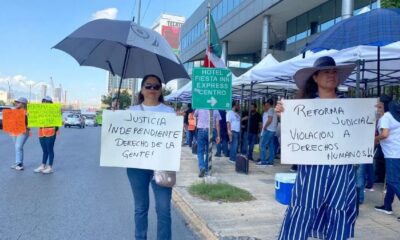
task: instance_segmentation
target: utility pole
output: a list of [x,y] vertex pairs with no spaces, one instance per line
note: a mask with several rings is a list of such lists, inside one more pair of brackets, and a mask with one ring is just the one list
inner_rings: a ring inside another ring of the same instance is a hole
[[[131,105],[134,105],[135,103],[136,89],[138,81],[138,79],[137,78],[133,78],[132,83],[132,92]],[[136,22],[140,27],[141,9],[141,0],[138,0],[137,16],[137,20]],[[133,17],[132,21],[134,22],[135,17]]]

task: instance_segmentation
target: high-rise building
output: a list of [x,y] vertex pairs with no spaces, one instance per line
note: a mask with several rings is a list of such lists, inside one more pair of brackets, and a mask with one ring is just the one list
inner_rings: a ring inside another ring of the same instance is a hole
[[[185,18],[181,16],[177,16],[163,13],[157,18],[152,27],[153,30],[161,34],[167,41],[176,55],[179,55],[180,37],[180,31],[181,27],[185,22]],[[168,83],[167,87],[175,91],[178,87],[178,80],[173,80]],[[180,84],[183,81],[179,80]]]
[[54,102],[62,102],[62,88],[60,83],[59,87],[54,88],[53,98]]
[[7,91],[4,91],[0,90],[0,101],[4,101],[2,102],[7,103],[9,100],[9,95]]
[[42,100],[46,95],[47,97],[47,86],[48,85],[45,84],[41,85],[41,93],[40,96]]
[[[118,90],[120,82],[121,77],[117,75],[115,75],[113,76],[109,71],[108,76],[108,93],[116,93]],[[134,80],[133,78],[122,79],[121,90],[121,91],[126,90],[130,93],[132,93],[132,91]]]

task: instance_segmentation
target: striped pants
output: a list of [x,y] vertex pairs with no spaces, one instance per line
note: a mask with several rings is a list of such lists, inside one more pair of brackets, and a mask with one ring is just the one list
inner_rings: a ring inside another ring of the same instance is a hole
[[292,191],[292,195],[291,202],[286,212],[278,240],[305,240],[309,237],[330,240],[342,240],[354,238],[354,230],[356,218],[356,191],[355,168],[353,165],[304,165],[299,167],[295,185]]

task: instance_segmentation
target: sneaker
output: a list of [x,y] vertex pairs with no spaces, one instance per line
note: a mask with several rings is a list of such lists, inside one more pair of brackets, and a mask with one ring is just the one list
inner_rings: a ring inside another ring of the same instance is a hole
[[14,164],[10,166],[11,169],[15,169],[18,165],[19,164]]
[[221,154],[216,154],[213,156],[217,157],[221,157]]
[[380,206],[375,206],[375,210],[379,212],[380,212],[390,215],[393,213],[392,210],[393,209],[386,209],[384,206],[384,205]]
[[35,169],[34,170],[35,173],[39,173],[46,169],[46,166],[41,165]]
[[20,171],[24,170],[24,168],[22,164],[18,164],[14,169],[18,171]]
[[236,164],[236,161],[234,160],[228,159],[228,161],[229,163]]
[[255,164],[256,166],[261,167],[266,167],[269,165],[267,163],[263,163],[259,162]]
[[198,176],[199,178],[203,178],[204,177],[206,172],[205,169],[202,169],[199,174]]
[[40,173],[47,174],[53,173],[52,167],[49,166],[44,169],[40,171],[42,172]]

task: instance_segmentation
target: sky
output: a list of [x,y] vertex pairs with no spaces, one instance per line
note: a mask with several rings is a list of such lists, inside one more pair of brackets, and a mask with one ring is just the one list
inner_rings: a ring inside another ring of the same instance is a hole
[[[75,30],[86,23],[97,18],[107,18],[121,20],[132,20],[133,16],[137,15],[138,0],[0,0],[0,90],[7,90],[11,84],[11,91],[16,95],[29,94],[29,85],[33,94],[40,94],[40,84],[49,83],[51,77],[56,87],[61,84],[63,89],[67,90],[67,98],[69,102],[78,102],[86,104],[99,104],[101,96],[107,93],[107,71],[97,68],[81,66],[69,55],[59,50],[51,48]],[[150,27],[161,13],[167,13],[188,18],[199,6],[204,0],[141,0],[141,26]]]

